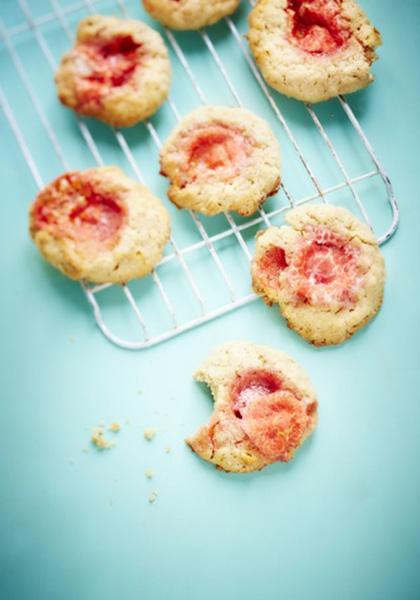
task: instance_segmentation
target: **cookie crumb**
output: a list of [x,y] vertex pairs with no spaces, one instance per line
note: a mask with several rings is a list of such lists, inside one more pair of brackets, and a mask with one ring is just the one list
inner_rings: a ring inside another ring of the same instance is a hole
[[129,419],[128,416],[125,420],[125,424],[128,425],[131,423],[130,417]]
[[153,491],[149,494],[148,499],[149,503],[154,503],[156,500],[158,495],[156,491]]
[[151,427],[144,430],[144,438],[149,441],[151,441],[154,437],[156,434],[156,429],[152,427]]
[[171,451],[171,447],[169,446],[168,445],[165,449],[165,453],[169,454]]
[[114,433],[118,433],[121,429],[120,423],[114,422],[108,426],[108,430],[114,432]]
[[137,393],[138,395],[142,395],[143,393],[143,391],[142,390],[138,390]]
[[69,335],[68,340],[70,343],[75,343],[76,340],[74,336],[70,336]]
[[144,475],[149,479],[153,478],[154,474],[154,471],[150,468],[149,468],[144,471]]
[[88,453],[89,451],[89,449],[85,447],[86,448],[82,448],[82,452],[84,453]]
[[116,444],[107,440],[104,436],[104,432],[103,427],[96,427],[92,429],[91,441],[93,445],[95,445],[98,450],[103,450],[112,448]]

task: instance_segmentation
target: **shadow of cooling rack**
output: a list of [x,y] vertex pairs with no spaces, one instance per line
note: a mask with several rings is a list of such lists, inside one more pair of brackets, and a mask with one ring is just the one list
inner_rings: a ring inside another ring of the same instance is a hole
[[[252,3],[244,3],[238,13],[208,30],[184,33],[160,29],[170,51],[174,74],[171,97],[155,117],[124,132],[85,119],[76,119],[56,102],[52,75],[63,51],[71,45],[77,23],[82,17],[95,12],[149,20],[136,2],[87,0],[74,3],[55,0],[45,0],[49,10],[37,15],[28,0],[17,0],[14,23],[1,22],[2,53],[7,59],[3,81],[11,81],[7,91],[0,90],[1,107],[39,190],[62,170],[99,165],[115,163],[151,188],[164,200],[165,187],[157,172],[158,154],[162,141],[182,115],[200,104],[245,105],[267,119],[281,142],[283,166],[282,188],[254,217],[246,219],[226,213],[210,219],[188,211],[177,211],[169,205],[173,224],[173,233],[164,257],[150,276],[123,286],[81,284],[98,325],[108,340],[124,348],[143,349],[168,339],[248,303],[256,298],[250,288],[249,263],[253,253],[255,234],[262,227],[283,222],[284,214],[290,207],[313,202],[329,202],[346,206],[374,230],[381,245],[394,234],[398,224],[398,210],[391,184],[352,109],[343,97],[315,107],[285,98],[268,89],[253,61],[244,38],[247,13]],[[53,150],[47,160],[42,150],[46,144]]]

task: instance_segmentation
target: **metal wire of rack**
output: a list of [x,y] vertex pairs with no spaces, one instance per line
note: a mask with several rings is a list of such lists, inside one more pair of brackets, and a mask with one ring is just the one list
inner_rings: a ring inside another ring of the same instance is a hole
[[[363,181],[377,179],[382,182],[391,213],[391,222],[384,233],[377,237],[381,245],[392,236],[398,226],[398,208],[391,184],[360,124],[345,98],[339,96],[338,101],[373,166],[371,170],[351,177],[345,163],[312,106],[308,104],[304,107],[342,176],[342,182],[326,187],[322,186],[296,138],[281,108],[279,101],[266,85],[255,64],[233,18],[226,18],[225,23],[246,64],[253,79],[294,151],[313,187],[313,192],[297,199],[283,181],[280,193],[284,202],[268,210],[261,208],[256,216],[239,223],[228,213],[224,213],[224,223],[217,232],[209,233],[202,217],[190,211],[186,212],[200,240],[183,246],[176,239],[176,229],[170,240],[170,250],[148,278],[158,292],[160,303],[153,302],[154,312],[166,312],[167,326],[159,331],[152,331],[142,306],[143,295],[134,293],[131,284],[116,287],[120,288],[138,326],[138,333],[133,340],[114,333],[104,317],[100,297],[110,284],[92,286],[87,283],[81,283],[99,328],[110,341],[119,346],[130,349],[145,349],[231,311],[254,300],[256,295],[248,292],[239,294],[217,247],[218,243],[225,242],[239,249],[247,262],[251,260],[252,253],[246,236],[257,227],[269,225],[291,207],[314,201],[328,202],[327,197],[338,191],[347,190],[364,221],[372,227],[368,212],[356,186]],[[86,0],[61,7],[58,0],[48,0],[52,11],[34,18],[27,0],[17,0],[25,21],[8,29],[0,20],[0,36],[9,57],[41,123],[45,134],[64,170],[72,169],[61,144],[31,82],[24,64],[14,46],[15,37],[29,32],[53,73],[56,69],[57,62],[42,29],[44,25],[58,26],[71,43],[73,36],[68,21],[70,15],[81,10],[91,13],[104,0]],[[227,300],[209,309],[209,294],[202,291],[188,259],[202,250],[217,272],[227,294]],[[45,185],[43,177],[5,92],[0,87],[0,101],[4,114],[38,189]],[[193,316],[180,318],[167,284],[164,268],[178,266],[193,299]],[[207,105],[207,98],[191,66],[187,52],[183,50],[174,33],[164,28],[164,34],[171,51],[181,66],[199,102]],[[239,93],[211,37],[211,31],[202,30],[197,32],[215,64],[235,106],[244,106]],[[139,181],[144,183],[144,175],[125,135],[121,130],[112,129],[117,146]],[[96,165],[103,165],[104,161],[87,120],[76,119],[80,134]],[[157,127],[149,120],[143,124],[157,149],[161,148],[162,140]],[[131,15],[124,0],[115,0],[120,16],[138,18],[138,11]],[[175,124],[181,117],[181,111],[170,96],[168,105]]]

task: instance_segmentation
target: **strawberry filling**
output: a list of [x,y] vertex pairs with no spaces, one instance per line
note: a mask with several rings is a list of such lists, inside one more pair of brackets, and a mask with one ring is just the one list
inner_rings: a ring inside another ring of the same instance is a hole
[[80,105],[83,105],[100,102],[103,96],[113,88],[118,88],[124,85],[129,84],[136,70],[139,66],[142,55],[142,44],[135,42],[130,35],[119,35],[107,41],[96,40],[78,46],[75,51],[77,55],[76,65],[77,73],[77,91]]
[[224,124],[204,124],[196,128],[184,137],[182,145],[184,168],[189,180],[204,180],[215,176],[219,178],[231,178],[239,173],[241,169],[247,164],[251,153],[251,144],[239,130]]
[[251,399],[258,398],[274,393],[282,388],[282,382],[277,375],[267,370],[259,369],[245,371],[237,375],[235,380],[232,385],[231,394],[235,417],[242,418],[244,410]]
[[35,230],[48,230],[54,235],[65,237],[77,242],[108,248],[114,246],[118,238],[118,234],[125,220],[125,206],[121,200],[111,195],[98,190],[92,182],[88,181],[78,171],[60,176],[39,195],[34,205],[33,212],[34,226]]
[[285,461],[289,460],[293,451],[300,445],[307,426],[308,420],[303,402],[287,391],[282,391],[250,402],[247,408],[246,417],[243,422],[243,429],[258,450],[268,459],[273,462],[278,460]]
[[261,282],[265,287],[276,288],[278,287],[280,273],[288,266],[284,249],[277,246],[272,246],[261,256],[258,262],[258,266]]
[[357,298],[357,292],[361,283],[361,274],[358,262],[359,251],[344,238],[338,234],[324,227],[315,227],[307,230],[293,255],[289,267],[280,278],[280,284],[285,281],[290,287],[298,301],[305,302],[315,306],[324,305],[329,306],[333,305],[344,306],[354,303]]
[[351,38],[351,32],[346,21],[341,13],[342,0],[288,0],[287,11],[289,17],[290,29],[289,36],[292,42],[305,52],[315,55],[327,55],[336,52]]
[[347,261],[345,249],[341,247],[336,247],[329,245],[323,245],[315,242],[303,251],[301,259],[303,275],[309,280],[317,284],[330,284],[336,279],[338,268],[344,268]]
[[272,372],[264,369],[251,369],[238,374],[231,387],[231,399],[233,411],[236,418],[241,420],[241,428],[255,446],[265,457],[271,461],[281,460],[288,461],[293,451],[300,443],[316,406],[310,406],[307,411],[304,403],[289,390],[284,389],[284,385],[279,376]]

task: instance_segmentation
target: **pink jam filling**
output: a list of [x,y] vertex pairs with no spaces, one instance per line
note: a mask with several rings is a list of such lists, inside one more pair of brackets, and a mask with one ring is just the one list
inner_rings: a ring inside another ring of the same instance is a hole
[[297,249],[293,255],[290,266],[285,273],[285,278],[299,301],[308,303],[315,306],[324,305],[335,305],[344,306],[354,303],[357,297],[357,292],[361,284],[361,275],[358,261],[359,251],[347,240],[338,234],[324,227],[315,227],[307,230],[306,234],[300,242]]
[[238,418],[242,418],[245,410],[250,400],[268,395],[278,391],[282,388],[282,382],[277,375],[267,370],[259,369],[248,370],[238,374],[232,385],[231,391],[231,395],[234,413]]
[[278,375],[266,369],[250,369],[236,375],[230,390],[233,412],[236,418],[240,420],[242,429],[261,454],[271,461],[282,460],[287,461],[290,457],[293,450],[299,445],[307,427],[313,417],[313,413],[316,409],[316,402],[306,408],[305,403],[295,396],[293,392],[284,388],[284,384]]
[[341,13],[342,9],[342,0],[288,0],[287,10],[290,22],[290,37],[292,42],[305,52],[316,55],[327,55],[336,52],[348,41],[351,35],[348,25]]
[[307,279],[317,284],[330,284],[336,279],[338,269],[344,269],[348,258],[345,247],[336,247],[329,245],[321,245],[314,241],[310,246],[303,251],[301,259],[302,261],[302,272]]
[[73,172],[60,177],[47,187],[38,197],[33,207],[34,225],[36,230],[46,229],[61,237],[66,237],[78,242],[92,244],[103,247],[112,247],[117,241],[119,232],[124,223],[126,211],[122,201],[95,188],[95,185],[85,179],[83,175],[78,172]]
[[289,288],[296,301],[306,303],[315,306],[335,306],[342,307],[351,305],[356,301],[358,292],[363,282],[363,277],[358,259],[360,251],[346,239],[325,227],[318,226],[307,229],[304,236],[298,243],[294,252],[289,254],[287,262],[283,247],[272,247],[263,254],[257,264],[256,277],[263,287],[278,289]]
[[308,422],[304,403],[289,392],[283,391],[250,403],[243,424],[243,429],[258,450],[268,459],[272,461],[281,460],[288,461],[293,450],[299,446],[306,429]]
[[239,130],[224,124],[214,123],[197,127],[184,137],[182,144],[184,167],[189,179],[196,180],[202,180],[214,177],[221,178],[230,178],[238,174],[248,162],[251,151],[251,144]]
[[272,246],[261,256],[258,262],[258,268],[263,285],[274,288],[278,287],[280,273],[288,266],[284,249],[278,246]]
[[80,55],[81,66],[78,73],[77,90],[81,104],[99,102],[110,89],[120,87],[129,83],[139,65],[143,54],[142,45],[136,42],[128,35],[119,35],[107,42],[95,41],[79,45],[75,51]]

